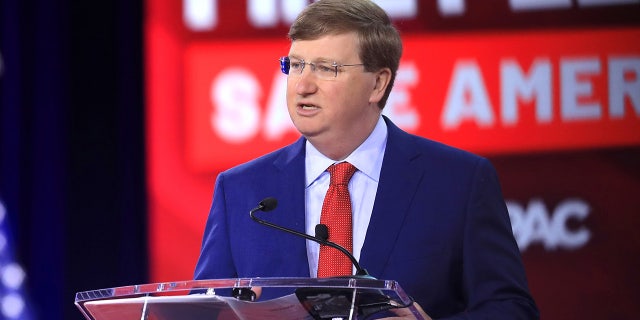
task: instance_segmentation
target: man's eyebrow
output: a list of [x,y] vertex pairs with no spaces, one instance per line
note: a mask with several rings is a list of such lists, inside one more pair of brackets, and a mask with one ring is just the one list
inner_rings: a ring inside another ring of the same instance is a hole
[[334,59],[326,58],[322,57],[318,57],[320,58],[314,59],[314,62],[333,62],[336,60]]
[[294,54],[290,54],[288,57],[291,59],[303,60],[309,62],[334,62],[337,60],[333,59],[324,57],[320,57],[310,60],[304,59],[302,58],[298,55]]

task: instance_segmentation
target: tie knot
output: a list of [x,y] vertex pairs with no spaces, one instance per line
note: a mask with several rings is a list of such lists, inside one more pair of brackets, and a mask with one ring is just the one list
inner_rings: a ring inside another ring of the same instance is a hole
[[335,164],[329,167],[327,170],[330,174],[330,185],[348,185],[349,181],[356,170],[356,167],[351,164],[347,162],[343,162],[341,163]]

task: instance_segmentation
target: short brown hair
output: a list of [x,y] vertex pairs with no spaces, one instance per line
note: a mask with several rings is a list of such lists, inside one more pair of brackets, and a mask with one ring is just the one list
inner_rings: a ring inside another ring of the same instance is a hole
[[379,103],[380,109],[384,108],[394,82],[402,53],[402,44],[398,30],[393,26],[390,19],[384,10],[370,0],[320,0],[306,7],[300,14],[291,26],[288,35],[290,41],[301,40],[314,40],[326,35],[339,34],[355,31],[358,35],[360,52],[359,56],[367,71],[372,72],[387,67],[391,69],[391,79],[383,97]]

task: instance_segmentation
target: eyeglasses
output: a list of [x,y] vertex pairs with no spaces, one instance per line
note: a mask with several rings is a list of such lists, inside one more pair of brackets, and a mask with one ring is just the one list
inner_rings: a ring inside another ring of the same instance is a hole
[[326,80],[333,80],[337,78],[338,68],[343,67],[356,66],[360,66],[365,64],[339,64],[336,62],[328,63],[330,62],[319,62],[313,63],[302,60],[289,58],[285,56],[279,59],[281,72],[289,76],[300,76],[304,70],[306,65],[309,65],[311,72],[321,79]]

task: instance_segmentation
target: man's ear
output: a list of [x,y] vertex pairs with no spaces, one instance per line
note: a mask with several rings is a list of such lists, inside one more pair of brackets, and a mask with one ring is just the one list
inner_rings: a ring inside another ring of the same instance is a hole
[[378,103],[383,97],[386,90],[389,85],[391,78],[391,70],[388,68],[383,68],[375,73],[375,79],[374,86],[369,102],[374,103]]

